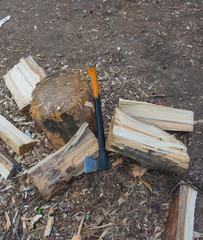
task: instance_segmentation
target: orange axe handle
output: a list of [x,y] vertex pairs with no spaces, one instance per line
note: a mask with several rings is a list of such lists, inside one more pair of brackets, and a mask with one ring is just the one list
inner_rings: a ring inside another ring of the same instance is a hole
[[97,79],[96,74],[95,66],[92,66],[91,68],[87,70],[88,75],[89,74],[92,86],[93,92],[93,94],[94,98],[98,98],[99,96],[99,91]]

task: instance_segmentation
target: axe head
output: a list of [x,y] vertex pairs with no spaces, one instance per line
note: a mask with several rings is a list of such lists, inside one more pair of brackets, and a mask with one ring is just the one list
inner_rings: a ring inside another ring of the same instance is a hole
[[98,171],[106,171],[110,169],[110,163],[108,158],[106,154],[103,155],[96,159],[97,160],[87,157],[85,157],[85,165],[84,163],[85,169],[85,173],[88,173]]

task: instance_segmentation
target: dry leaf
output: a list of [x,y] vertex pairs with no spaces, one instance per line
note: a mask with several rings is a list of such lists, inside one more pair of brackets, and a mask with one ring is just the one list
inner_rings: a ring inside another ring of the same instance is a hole
[[139,181],[142,183],[152,192],[152,188],[151,188],[150,184],[143,180],[144,179],[139,178]]
[[111,166],[115,167],[120,164],[122,164],[123,160],[124,159],[120,158],[111,164],[113,165]]

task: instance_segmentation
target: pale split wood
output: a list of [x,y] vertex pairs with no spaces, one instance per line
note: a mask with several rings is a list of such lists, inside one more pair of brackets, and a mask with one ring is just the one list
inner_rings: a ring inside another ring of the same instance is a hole
[[4,177],[2,178],[6,179],[8,178],[10,174],[13,169],[13,164],[9,161],[8,160],[1,152],[0,154],[0,174]]
[[194,225],[194,218],[196,199],[197,195],[197,191],[190,187],[191,186],[184,185],[180,185],[180,192],[179,209],[178,220],[177,231],[177,235],[176,239],[179,240],[191,240],[193,239]]
[[47,236],[50,236],[54,222],[54,217],[49,217],[47,223],[44,234],[45,238]]
[[144,123],[137,120],[127,115],[117,108],[112,119],[106,144],[107,150],[121,153],[125,155],[134,159],[145,167],[180,173],[181,172],[185,172],[188,168],[190,159],[187,153],[187,150],[185,145],[179,141],[173,136],[167,133],[160,128],[155,125],[148,123]]
[[78,176],[84,172],[84,162],[85,156],[92,157],[98,157],[98,142],[92,132],[87,127],[87,123],[84,123],[68,143],[56,152],[54,154],[50,155],[29,170],[28,171],[28,177],[32,180],[34,184],[38,189],[41,195],[47,200],[59,193],[66,187],[68,179],[69,180],[74,176]]
[[0,174],[4,177],[2,178],[6,179],[12,176],[15,172],[21,168],[20,164],[17,163],[8,153],[4,148],[0,146]]
[[197,191],[191,187],[187,185],[183,184],[181,184],[179,188],[176,192],[173,198],[171,206],[168,217],[166,222],[165,229],[164,233],[162,235],[162,239],[169,240],[193,240],[194,230],[194,222],[195,208],[197,193]]
[[6,84],[14,99],[17,105],[20,110],[27,110],[29,107],[31,99],[32,93],[37,83],[39,83],[46,75],[45,71],[40,67],[37,64],[31,56],[30,56],[26,58],[22,58],[19,63],[14,66],[11,70],[9,70],[7,74],[3,76],[4,79]]
[[157,125],[158,126],[165,130],[180,131],[186,131],[190,132],[193,131],[194,121],[194,112],[187,110],[180,109],[159,105],[153,104],[145,102],[133,101],[131,100],[119,99],[119,109],[127,114],[132,117],[135,117],[137,120],[150,122]]
[[27,152],[31,146],[32,146],[37,143],[32,139],[26,135],[18,129],[5,118],[1,115],[0,116],[0,137],[3,141],[7,143],[7,145],[11,147],[17,154],[21,155]]
[[8,73],[3,77],[10,92],[11,92],[12,96],[15,101],[17,105],[20,110],[26,108],[26,106],[30,103],[27,100],[23,94],[22,96],[20,89],[18,89],[18,88],[12,80],[9,75],[9,73]]
[[76,133],[66,145],[65,145],[56,152],[50,155],[43,160],[41,161],[30,169],[28,171],[28,175],[35,171],[37,169],[41,166],[47,163],[50,159],[51,158],[58,154],[60,151],[61,158],[64,157],[65,157],[65,155],[72,146],[74,146],[84,133],[84,132],[88,126],[89,125],[85,122]]
[[26,63],[30,68],[37,76],[39,79],[40,82],[46,75],[46,74],[43,68],[38,65],[35,61],[32,56],[29,56],[24,59],[21,59],[22,61],[25,60]]

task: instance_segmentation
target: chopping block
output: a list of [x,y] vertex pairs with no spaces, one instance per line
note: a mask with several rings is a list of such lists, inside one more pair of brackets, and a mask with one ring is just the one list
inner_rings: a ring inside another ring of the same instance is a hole
[[93,101],[91,92],[90,87],[86,79],[86,75],[82,71],[70,70],[60,70],[56,72],[46,76],[36,87],[32,94],[31,109],[31,115],[34,120],[39,127],[44,131],[45,131],[49,139],[56,149],[58,149],[65,145],[77,131],[81,125],[86,121],[89,125],[90,129],[94,132],[96,132],[96,121],[94,109],[89,105],[85,103]]

